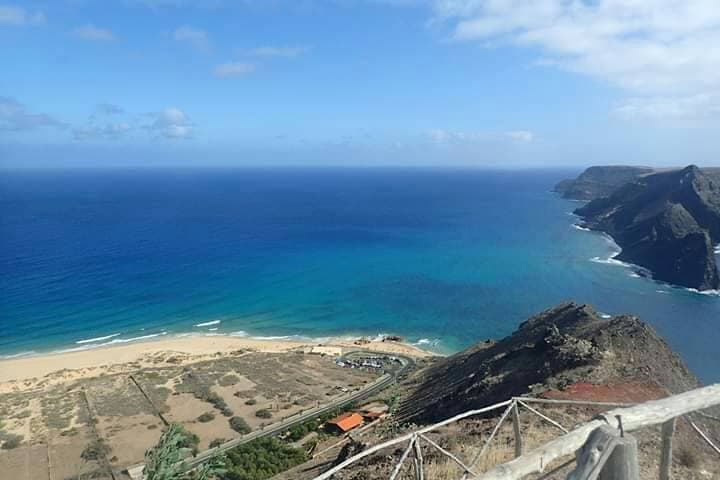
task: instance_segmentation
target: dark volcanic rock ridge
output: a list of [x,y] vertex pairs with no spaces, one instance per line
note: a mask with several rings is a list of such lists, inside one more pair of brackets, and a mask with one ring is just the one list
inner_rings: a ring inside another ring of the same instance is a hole
[[623,166],[594,166],[587,169],[575,179],[567,179],[560,182],[555,186],[554,191],[558,192],[565,198],[579,200],[591,200],[608,196],[615,192],[618,188],[646,174],[652,173],[654,169],[647,167]]
[[689,166],[683,169],[660,172],[641,176],[617,189],[609,196],[595,199],[574,212],[584,219],[584,227],[609,233],[622,249],[617,259],[644,267],[658,280],[700,290],[714,290],[720,288],[720,283],[714,250],[714,246],[720,243],[720,181],[714,176],[704,173],[697,166]]
[[631,315],[620,315],[608,320],[602,319],[591,306],[573,303],[566,303],[536,315],[520,325],[513,334],[497,342],[484,342],[438,362],[423,372],[418,384],[400,406],[398,413],[400,419],[420,423],[438,421],[468,410],[486,406],[525,394],[541,395],[549,391],[560,391],[569,386],[581,384],[610,385],[649,385],[665,394],[678,393],[699,386],[699,381],[692,375],[683,362],[651,327]]

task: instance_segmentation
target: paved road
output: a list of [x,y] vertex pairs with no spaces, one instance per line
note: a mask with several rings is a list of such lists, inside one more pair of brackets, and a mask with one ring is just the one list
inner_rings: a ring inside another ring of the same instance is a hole
[[[400,355],[391,355],[386,353],[366,350],[354,350],[344,356],[356,356],[360,354],[371,354],[381,356],[393,356],[399,359],[402,367],[394,371],[385,374],[358,392],[352,392],[325,405],[287,418],[277,423],[272,424],[261,430],[255,431],[224,443],[218,447],[204,451],[191,459],[185,461],[188,470],[197,466],[220,454],[238,446],[260,438],[279,434],[294,426],[351,403],[358,402],[374,395],[391,385],[415,363],[412,358]],[[141,480],[144,464],[139,464],[127,469],[131,478]]]

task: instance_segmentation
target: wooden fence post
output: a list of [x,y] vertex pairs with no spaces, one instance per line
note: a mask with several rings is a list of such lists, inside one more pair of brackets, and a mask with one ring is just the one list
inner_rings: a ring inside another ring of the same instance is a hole
[[520,427],[520,422],[518,405],[516,400],[513,405],[513,424],[515,443],[515,458],[522,456],[523,449],[523,445]]
[[672,457],[673,445],[673,437],[676,425],[676,418],[662,424],[662,435],[661,458],[659,477],[660,480],[670,480],[671,478]]
[[417,437],[414,445],[416,465],[416,470],[415,472],[417,480],[424,480],[423,458],[420,443]]

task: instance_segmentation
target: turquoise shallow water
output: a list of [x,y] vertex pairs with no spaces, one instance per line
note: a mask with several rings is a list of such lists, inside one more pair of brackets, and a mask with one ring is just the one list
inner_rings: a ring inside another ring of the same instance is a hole
[[651,323],[704,381],[720,380],[717,346],[720,342],[720,297],[694,293],[634,277],[631,269],[605,262],[616,249],[604,236],[572,228],[575,204],[549,192],[556,181],[578,172],[553,170],[518,171],[359,169],[241,170],[191,170],[3,172],[0,181],[0,356],[70,348],[90,348],[111,342],[120,343],[144,337],[185,333],[321,337],[344,335],[394,333],[446,354],[483,339],[505,336],[530,315],[566,299],[590,303],[606,314],[634,313]]

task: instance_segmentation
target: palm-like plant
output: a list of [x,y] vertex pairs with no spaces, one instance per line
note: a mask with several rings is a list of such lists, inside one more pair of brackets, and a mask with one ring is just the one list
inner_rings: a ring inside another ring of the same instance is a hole
[[182,461],[193,453],[191,436],[181,425],[172,424],[162,435],[157,445],[146,452],[144,473],[146,480],[207,480],[216,477],[222,473],[223,458],[217,457],[188,472]]

